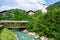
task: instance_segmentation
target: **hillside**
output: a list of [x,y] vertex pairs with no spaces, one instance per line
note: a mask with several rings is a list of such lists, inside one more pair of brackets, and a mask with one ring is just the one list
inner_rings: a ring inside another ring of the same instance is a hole
[[50,10],[52,9],[53,11],[55,8],[60,9],[60,1],[58,2],[57,2],[48,6],[47,9]]
[[54,5],[57,7],[55,8],[60,8],[60,1],[58,3],[57,1]]

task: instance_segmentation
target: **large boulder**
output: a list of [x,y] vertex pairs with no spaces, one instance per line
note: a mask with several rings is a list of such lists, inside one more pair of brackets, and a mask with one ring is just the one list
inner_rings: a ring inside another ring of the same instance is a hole
[[41,36],[40,39],[43,40],[47,40],[49,39],[45,36]]
[[40,36],[34,32],[29,32],[28,34],[34,37],[35,38],[39,38]]

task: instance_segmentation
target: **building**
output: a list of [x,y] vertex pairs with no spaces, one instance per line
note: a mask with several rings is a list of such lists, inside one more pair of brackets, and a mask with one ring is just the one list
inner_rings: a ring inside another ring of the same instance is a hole
[[30,10],[27,12],[29,15],[33,15],[35,12],[31,10]]
[[[8,11],[6,10],[0,12],[4,18],[5,16],[7,17],[9,16],[6,16],[8,13]],[[13,16],[15,15],[11,12],[9,12],[9,15]]]
[[43,14],[48,12],[47,11],[45,4],[43,4],[43,6],[41,10]]
[[2,11],[0,13],[3,15],[1,16],[6,16],[7,12],[7,10]]

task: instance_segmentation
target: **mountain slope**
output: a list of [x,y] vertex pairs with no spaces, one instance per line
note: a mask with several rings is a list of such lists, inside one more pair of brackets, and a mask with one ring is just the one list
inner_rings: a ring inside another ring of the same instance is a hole
[[57,7],[55,8],[60,8],[60,1],[58,3],[57,1],[54,5]]
[[48,10],[53,11],[57,9],[60,9],[60,1],[58,2],[57,2],[48,6],[47,9]]

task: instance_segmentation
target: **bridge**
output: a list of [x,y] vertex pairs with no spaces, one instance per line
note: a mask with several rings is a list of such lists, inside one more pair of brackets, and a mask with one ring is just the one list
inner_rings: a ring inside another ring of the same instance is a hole
[[1,20],[0,23],[0,27],[4,28],[2,27],[7,28],[26,28],[26,25],[28,21],[17,21],[5,20]]

